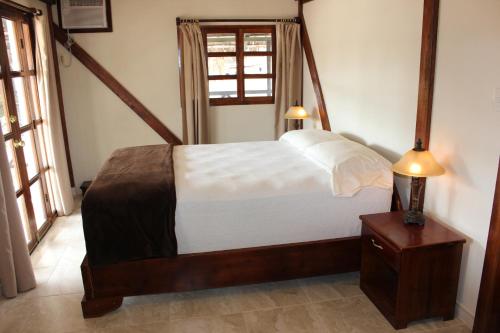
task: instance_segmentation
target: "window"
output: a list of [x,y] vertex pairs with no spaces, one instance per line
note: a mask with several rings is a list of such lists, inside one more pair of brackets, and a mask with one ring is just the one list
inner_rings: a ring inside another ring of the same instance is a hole
[[32,17],[24,15],[5,5],[0,4],[0,125],[2,129],[10,170],[16,193],[18,207],[23,225],[24,233],[29,249],[33,250],[51,225],[55,215],[51,205],[50,175],[43,144],[43,135],[45,123],[41,116],[38,97],[34,53],[34,47]]
[[274,104],[275,68],[275,26],[211,26],[203,28],[203,32],[207,57],[210,105],[265,104]]

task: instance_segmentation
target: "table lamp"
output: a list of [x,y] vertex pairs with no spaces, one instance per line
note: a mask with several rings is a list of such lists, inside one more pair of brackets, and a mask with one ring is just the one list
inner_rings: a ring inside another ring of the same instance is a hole
[[411,207],[407,213],[406,212],[404,223],[407,224],[425,225],[425,218],[422,212],[419,208],[420,195],[423,187],[419,179],[434,176],[438,176],[444,174],[445,170],[435,160],[431,153],[423,148],[421,139],[418,139],[416,143],[415,148],[407,152],[398,162],[393,165],[393,171],[396,173],[412,177]]
[[310,116],[304,108],[304,107],[299,105],[297,101],[294,106],[290,107],[286,113],[285,114],[285,119],[291,120],[289,119],[297,120],[295,129],[303,129],[303,120],[306,119],[310,118]]

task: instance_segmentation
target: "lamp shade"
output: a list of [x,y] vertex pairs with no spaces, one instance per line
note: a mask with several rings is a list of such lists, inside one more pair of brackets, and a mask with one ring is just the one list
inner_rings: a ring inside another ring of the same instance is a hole
[[393,165],[393,171],[399,174],[415,177],[425,177],[438,176],[444,174],[445,172],[444,168],[437,163],[432,155],[429,151],[423,150],[415,150],[415,149],[407,152],[398,162]]
[[296,105],[291,107],[290,107],[288,111],[285,114],[285,119],[308,119],[310,116],[304,108],[303,106]]

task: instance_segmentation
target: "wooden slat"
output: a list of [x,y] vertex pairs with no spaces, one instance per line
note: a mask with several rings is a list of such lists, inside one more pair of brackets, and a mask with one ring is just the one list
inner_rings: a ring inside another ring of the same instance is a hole
[[[130,92],[86,51],[75,42],[71,48],[72,54],[114,93],[126,104],[158,134],[167,142],[176,145],[182,144],[181,140],[174,134],[150,111]],[[66,47],[67,36],[65,32],[56,25],[53,24],[54,33],[56,40]]]
[[320,80],[314,56],[310,39],[308,33],[307,28],[302,9],[302,4],[308,1],[299,0],[299,11],[302,27],[302,40],[303,46],[307,61],[312,81],[313,87],[315,93],[318,106],[318,109],[323,129],[331,132],[331,127],[323,94]]
[[488,241],[484,263],[481,283],[473,330],[474,333],[479,333],[500,332],[500,238],[500,159],[499,165],[490,226]]
[[[422,32],[420,72],[417,114],[415,140],[422,139],[424,149],[429,149],[433,100],[437,42],[439,18],[439,0],[424,0],[424,6]],[[424,189],[420,192],[419,209],[423,209],[425,197],[425,189],[426,181],[424,177],[419,180]]]

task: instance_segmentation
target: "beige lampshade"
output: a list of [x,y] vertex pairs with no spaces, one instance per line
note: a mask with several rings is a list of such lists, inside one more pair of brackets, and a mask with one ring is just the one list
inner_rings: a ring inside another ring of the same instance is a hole
[[415,150],[410,150],[396,163],[393,166],[393,171],[399,174],[415,177],[425,177],[438,176],[444,174],[445,172],[444,168],[437,163],[434,158],[430,152],[425,150],[421,151]]
[[304,108],[303,106],[296,105],[291,107],[290,108],[285,114],[285,119],[306,119],[310,118],[310,116]]

